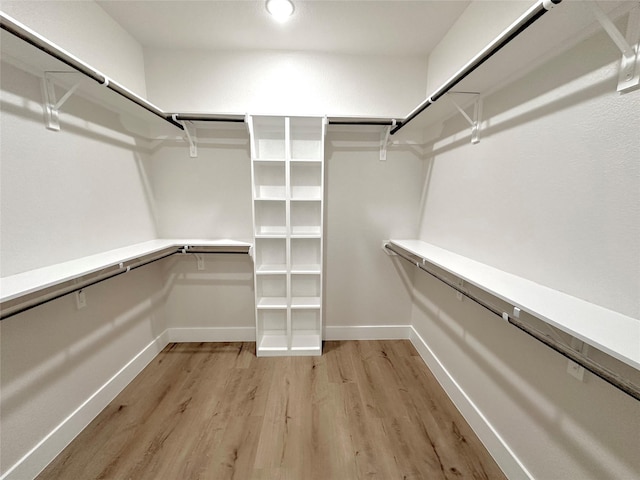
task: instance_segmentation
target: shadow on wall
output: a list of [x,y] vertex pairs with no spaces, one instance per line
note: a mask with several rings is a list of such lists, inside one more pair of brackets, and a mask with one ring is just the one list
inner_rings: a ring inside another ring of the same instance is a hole
[[177,256],[169,259],[163,265],[165,284],[164,290],[168,292],[165,308],[168,328],[255,328],[255,300],[253,266],[253,260],[246,254],[237,255],[216,254],[212,255],[204,255],[204,270],[197,270],[197,260],[195,255]]
[[2,321],[2,362],[2,470],[9,468],[43,438],[49,434],[119,371],[131,359],[166,329],[162,307],[166,293],[161,290],[161,283],[152,281],[153,272],[138,270],[87,289],[88,306],[77,311],[73,295],[66,296]]
[[[620,55],[619,51],[604,32],[599,32],[574,47],[547,61],[531,71],[525,76],[500,88],[483,99],[483,119],[480,131],[480,141],[490,136],[522,125],[600,96],[616,92],[619,59]],[[426,145],[424,159],[431,160],[439,154],[470,144],[469,124],[457,113],[452,117],[444,121],[443,131],[434,142]],[[609,65],[611,66],[599,80],[583,87],[574,84],[577,80]],[[499,122],[494,119],[516,109],[521,111]],[[447,138],[455,139],[449,143],[437,146],[438,140]],[[526,109],[522,106],[535,103],[539,104]],[[462,133],[463,138],[455,140]]]
[[[583,384],[567,376],[567,359],[526,335],[469,300],[457,301],[453,290],[423,272],[416,272],[414,303],[421,319],[418,323],[414,311],[414,326],[459,383],[489,420],[507,440],[521,460],[543,454],[546,448],[561,449],[554,455],[571,456],[573,464],[579,465],[594,478],[611,478],[611,459],[631,472],[637,467],[637,457],[633,444],[638,425],[633,421],[639,410],[635,400],[587,372]],[[533,454],[519,452],[517,446],[526,445],[527,425],[543,430],[550,441]],[[507,420],[499,405],[514,406],[521,415]],[[516,431],[520,439],[506,434],[500,426],[506,422],[512,434]],[[548,460],[552,466],[555,460],[548,456]]]
[[[53,429],[145,347],[170,327],[167,307],[175,288],[183,285],[218,288],[221,284],[227,287],[221,295],[207,296],[185,310],[183,316],[195,321],[204,318],[206,326],[214,326],[216,318],[222,318],[225,325],[254,326],[253,283],[252,263],[247,255],[224,255],[221,265],[214,261],[205,262],[205,271],[196,271],[196,257],[190,255],[183,257],[171,257],[121,276],[115,277],[86,289],[88,304],[86,308],[77,311],[73,293],[2,321],[0,325],[2,336],[2,420],[6,422],[2,438],[3,458],[2,469],[8,468],[36,443]],[[223,311],[215,306],[228,299],[231,294],[242,300],[241,305],[231,305]],[[21,430],[29,445],[20,445],[17,430]],[[51,409],[28,410],[42,403],[51,405]],[[190,301],[191,297],[179,297],[177,301]],[[32,428],[23,427],[28,420]],[[221,259],[219,255],[206,256]],[[8,446],[10,441],[15,450]]]
[[[131,150],[148,151],[148,146],[142,148],[133,139],[142,132],[148,136],[148,132],[140,131],[140,120],[127,122],[137,130],[131,131],[124,127],[122,120],[119,114],[105,108],[98,102],[84,98],[79,94],[73,94],[60,109],[60,129],[75,135],[81,136],[107,144]],[[32,121],[42,125],[42,130],[46,129],[44,112],[43,87],[43,79],[19,69],[8,63],[2,61],[1,75],[2,99],[0,106],[3,113],[9,113]],[[167,123],[167,127],[161,127],[162,133],[166,135],[181,136],[183,132]],[[64,93],[63,89],[56,87],[56,92],[59,99]]]
[[[369,152],[372,153],[380,151],[380,137],[386,127],[368,126],[330,126],[326,136],[325,155],[326,159],[330,159],[336,152],[353,153]],[[408,130],[389,138],[390,142],[396,141],[398,143],[389,147],[389,150],[394,152],[411,153],[418,157],[423,157],[422,138],[422,132]],[[412,137],[417,140],[411,141]]]

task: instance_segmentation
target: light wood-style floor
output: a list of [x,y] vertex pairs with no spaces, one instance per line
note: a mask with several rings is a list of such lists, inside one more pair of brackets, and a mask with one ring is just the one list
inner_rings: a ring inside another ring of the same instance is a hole
[[176,479],[348,480],[353,479],[504,479],[504,476],[428,370],[409,341],[355,341],[325,342],[322,357],[256,358],[254,343],[193,343],[171,344],[39,475],[38,479]]

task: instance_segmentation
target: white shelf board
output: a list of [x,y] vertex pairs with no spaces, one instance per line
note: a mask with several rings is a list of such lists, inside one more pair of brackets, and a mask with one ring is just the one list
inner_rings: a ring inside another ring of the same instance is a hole
[[161,251],[168,248],[195,247],[227,246],[231,247],[242,246],[251,247],[252,243],[227,239],[221,240],[193,239],[156,239],[145,242],[108,251],[29,271],[5,277],[0,278],[0,303],[4,302],[48,288],[119,264]]
[[320,297],[292,297],[291,302],[291,309],[318,309],[321,305],[321,301]]
[[322,200],[322,195],[320,189],[320,187],[316,187],[318,188],[318,192],[312,196],[308,196],[302,195],[296,192],[297,193],[292,193],[291,197],[291,201],[296,202],[321,202]]
[[287,334],[279,334],[265,333],[259,342],[258,347],[258,351],[285,351],[288,349],[287,340]]
[[263,225],[256,227],[256,231],[255,238],[276,238],[286,236],[286,230],[287,232],[286,226],[270,225]]
[[536,317],[635,368],[640,370],[640,319],[635,319],[506,272],[419,240],[390,240],[391,243],[411,253],[473,285]]
[[318,275],[321,274],[321,265],[317,264],[311,264],[307,265],[293,265],[291,268],[291,274],[314,274]]
[[297,350],[320,351],[322,342],[321,340],[321,336],[318,332],[308,331],[294,332],[292,333],[291,350]]
[[291,240],[292,239],[320,239],[322,234],[318,233],[295,233],[290,235]]
[[258,309],[287,309],[287,297],[262,297],[258,299],[257,306]]
[[287,268],[286,264],[276,265],[268,265],[266,264],[264,265],[257,266],[256,271],[257,275],[266,275],[283,274],[287,274]]
[[292,158],[289,162],[296,163],[321,163],[323,159],[317,158]]
[[282,202],[286,201],[286,197],[284,196],[255,196],[255,201],[276,202]]
[[257,158],[252,161],[256,164],[274,164],[278,163],[282,164],[286,163],[284,157],[280,158],[280,157],[276,158]]

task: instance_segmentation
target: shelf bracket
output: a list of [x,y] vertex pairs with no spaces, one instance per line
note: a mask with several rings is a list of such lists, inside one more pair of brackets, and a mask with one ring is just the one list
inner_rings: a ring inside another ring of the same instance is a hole
[[387,157],[387,150],[389,143],[389,139],[391,130],[395,127],[397,122],[394,118],[390,126],[385,127],[381,133],[380,138],[380,154],[379,161],[386,161]]
[[[471,143],[476,144],[480,142],[479,135],[480,125],[482,113],[482,100],[479,96],[480,94],[476,92],[448,92],[447,96],[459,112],[467,121],[471,127]],[[470,117],[464,110],[454,99],[452,95],[456,94],[475,95],[473,118]]]
[[186,122],[182,120],[177,120],[177,114],[172,115],[173,120],[183,126],[186,139],[189,144],[189,150],[191,158],[198,158],[197,147],[197,143],[196,130],[194,126],[192,133],[189,129]]
[[596,1],[587,2],[595,16],[603,28],[622,53],[622,58],[619,71],[617,92],[624,93],[640,86],[640,7],[636,6],[629,13],[626,36],[621,33],[613,22]]
[[77,89],[80,85],[80,81],[74,85],[58,100],[55,91],[55,85],[53,81],[52,73],[73,73],[71,72],[45,72],[43,80],[44,108],[46,129],[56,131],[60,131],[59,114],[59,110]]

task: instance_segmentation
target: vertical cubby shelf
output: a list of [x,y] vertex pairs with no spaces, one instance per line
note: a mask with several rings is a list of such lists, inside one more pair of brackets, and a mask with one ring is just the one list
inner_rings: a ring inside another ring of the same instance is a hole
[[255,246],[256,337],[257,354],[261,356],[274,355],[320,355],[322,350],[323,256],[324,150],[325,120],[320,117],[294,117],[252,116],[249,123],[251,136],[252,182]]

